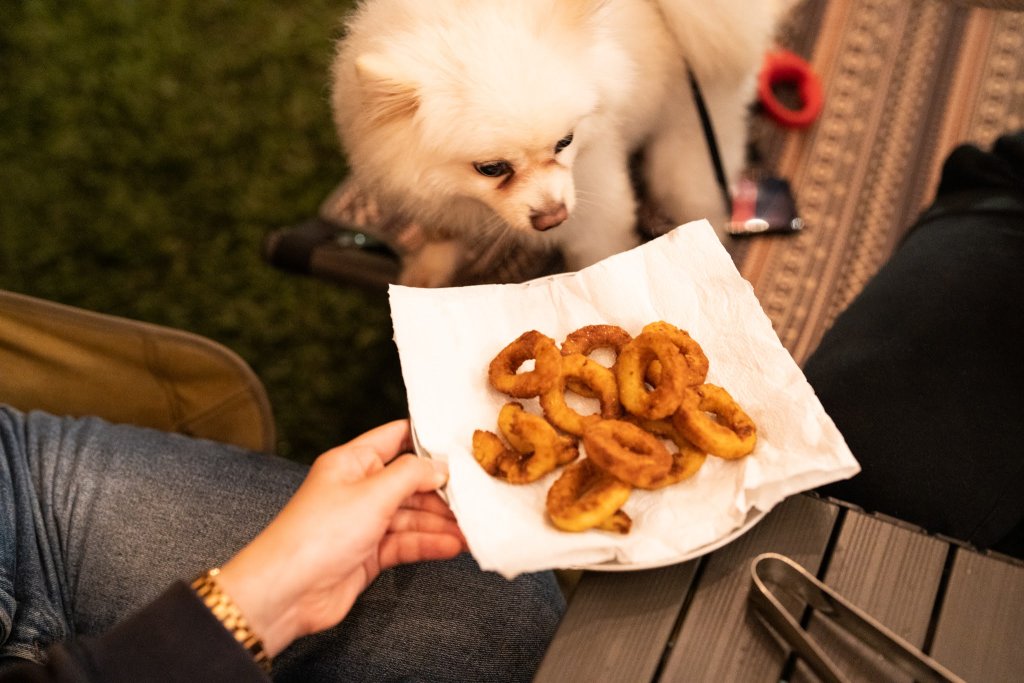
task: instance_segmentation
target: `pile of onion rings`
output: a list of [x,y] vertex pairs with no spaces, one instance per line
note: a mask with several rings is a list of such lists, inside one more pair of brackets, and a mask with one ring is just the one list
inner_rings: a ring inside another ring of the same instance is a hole
[[[536,330],[528,331],[502,349],[489,364],[488,379],[492,388],[517,400],[505,403],[498,417],[498,433],[476,429],[472,442],[473,456],[488,474],[511,484],[528,484],[562,468],[547,494],[546,513],[553,526],[566,531],[602,530],[627,534],[633,522],[622,508],[634,488],[655,490],[689,479],[701,469],[708,455],[732,461],[750,455],[756,446],[756,425],[724,388],[706,383],[709,361],[700,346],[688,333],[662,320],[646,325],[635,338],[618,325],[587,325],[569,334],[561,345]],[[567,392],[589,399],[596,410],[582,414],[565,402]],[[601,348],[615,361],[605,367],[590,355]],[[523,403],[534,402],[540,411],[530,412]]]

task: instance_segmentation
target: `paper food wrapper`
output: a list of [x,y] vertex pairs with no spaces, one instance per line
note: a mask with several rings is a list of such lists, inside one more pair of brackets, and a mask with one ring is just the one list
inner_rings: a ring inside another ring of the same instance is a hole
[[[789,495],[857,474],[860,467],[790,354],[784,349],[754,294],[706,221],[697,221],[576,273],[558,275],[523,284],[424,289],[391,286],[388,294],[413,426],[423,454],[449,462],[448,501],[480,566],[508,577],[545,569],[601,565],[594,568],[625,569],[659,566],[690,559],[738,535]],[[490,388],[486,374],[492,357],[524,331],[537,330],[561,343],[567,334],[588,324],[616,324],[635,336],[645,324],[662,319],[687,331],[702,346],[710,362],[707,382],[723,386],[758,425],[758,442],[752,456],[730,462],[711,456],[693,478],[658,491],[635,490],[623,509],[634,519],[628,535],[597,531],[572,533],[556,530],[545,517],[545,498],[559,471],[529,485],[511,485],[489,476],[471,455],[473,430],[497,431],[498,410],[509,400],[518,400],[531,412],[541,413],[537,399],[512,399]]]

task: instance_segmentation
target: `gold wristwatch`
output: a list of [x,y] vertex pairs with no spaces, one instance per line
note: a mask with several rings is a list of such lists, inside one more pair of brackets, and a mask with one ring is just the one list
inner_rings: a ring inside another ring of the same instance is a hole
[[251,655],[259,667],[269,675],[271,668],[271,661],[259,636],[253,632],[244,616],[232,600],[221,588],[216,579],[220,572],[220,568],[214,568],[205,572],[193,581],[191,586],[203,603],[228,631]]

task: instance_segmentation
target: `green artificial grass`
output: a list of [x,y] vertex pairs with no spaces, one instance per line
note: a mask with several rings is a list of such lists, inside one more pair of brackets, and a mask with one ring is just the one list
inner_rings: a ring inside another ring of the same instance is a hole
[[97,311],[184,329],[217,340],[244,357],[265,384],[276,413],[280,454],[301,461],[380,422],[407,414],[386,297],[279,271],[261,261],[261,242],[272,229],[308,218],[345,173],[345,164],[329,117],[328,68],[347,2],[229,2],[225,0],[80,0],[70,3],[22,0],[0,4],[0,287]]

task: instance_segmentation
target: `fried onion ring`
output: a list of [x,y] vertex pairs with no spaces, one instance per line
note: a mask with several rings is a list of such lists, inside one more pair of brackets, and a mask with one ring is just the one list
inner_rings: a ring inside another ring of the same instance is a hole
[[672,466],[672,456],[660,439],[635,424],[621,420],[602,420],[587,427],[583,435],[583,443],[587,456],[594,464],[623,482],[642,488],[654,488],[653,484],[667,476]]
[[496,434],[485,430],[474,430],[472,438],[472,452],[475,459],[490,476],[501,477],[500,464],[509,449]]
[[566,355],[577,353],[587,356],[598,348],[609,348],[617,352],[632,339],[629,333],[619,326],[604,324],[596,324],[582,327],[569,334],[561,346],[562,353]]
[[[600,419],[618,417],[621,413],[618,391],[613,372],[596,362],[580,354],[561,356],[561,373],[555,382],[540,395],[540,404],[548,420],[558,428],[570,434],[581,436],[586,426]],[[575,379],[590,388],[597,396],[600,406],[600,414],[581,415],[566,404],[565,399],[566,384],[569,379]]]
[[628,499],[632,490],[630,486],[602,470],[588,459],[581,459],[567,466],[552,485],[547,494],[546,507],[550,520],[557,528],[567,531],[582,531],[608,524],[614,525],[615,521],[609,521]]
[[698,447],[713,455],[726,459],[736,459],[751,454],[756,444],[756,428],[754,423],[725,389],[710,383],[686,389],[680,408],[673,416],[672,421],[679,432]]
[[[632,339],[631,335],[619,326],[604,324],[586,325],[574,331],[568,335],[561,345],[561,354],[566,355],[577,353],[588,357],[595,350],[604,348],[615,352],[616,358],[622,347]],[[595,399],[596,395],[588,386],[571,377],[567,382],[567,387],[579,395]],[[614,362],[610,367],[614,370]]]
[[[709,369],[709,362],[702,348],[688,333],[665,321],[658,321],[646,325],[642,331],[659,333],[665,336],[675,345],[682,355],[685,364],[684,383],[688,386],[696,385],[704,383]],[[653,360],[647,369],[646,378],[650,384],[657,387],[661,374],[661,363]]]
[[[655,332],[643,332],[623,347],[619,355],[615,370],[622,406],[630,413],[648,419],[661,419],[674,413],[679,405],[685,385],[683,379],[683,359],[676,347],[665,335]],[[648,390],[645,381],[645,376],[648,366],[655,360],[660,361],[663,371],[657,385],[653,390]]]
[[526,412],[520,403],[511,402],[502,407],[498,417],[498,429],[514,450],[524,455],[539,451],[550,450],[554,453],[556,466],[568,464],[578,457],[577,443],[574,438],[563,436],[543,417]]
[[664,477],[654,480],[648,488],[653,489],[663,488],[694,476],[703,465],[708,455],[684,437],[674,425],[671,419],[651,420],[629,416],[628,420],[645,430],[659,437],[671,440],[676,447],[676,451],[671,452],[672,464],[669,471]]
[[[567,335],[559,348],[552,339],[535,330],[526,332],[499,352],[488,365],[488,381],[495,390],[516,398],[537,398],[544,416],[528,412],[520,402],[506,402],[498,416],[496,432],[475,430],[472,442],[472,455],[489,475],[511,484],[530,484],[563,467],[547,492],[546,511],[552,526],[565,531],[599,530],[627,534],[632,528],[632,518],[622,509],[634,488],[657,490],[696,476],[710,455],[735,460],[754,452],[757,437],[754,423],[724,388],[706,383],[709,362],[702,348],[687,332],[665,321],[648,323],[634,339],[621,327],[606,324],[586,325]],[[568,392],[591,400],[586,409],[578,410],[583,401],[568,398]],[[609,353],[589,357],[600,348]],[[587,451],[580,460],[580,442]]]
[[[499,352],[489,365],[488,372],[488,379],[492,387],[501,392],[517,398],[527,398],[537,396],[555,382],[560,371],[560,354],[552,339],[534,330],[526,332]],[[531,358],[535,361],[534,369],[528,372],[518,373],[520,366]]]
[[513,484],[523,484],[535,481],[553,471],[559,466],[576,459],[578,451],[574,440],[561,435],[542,417],[528,413],[517,403],[507,403],[499,413],[499,430],[512,445],[511,449],[494,433],[477,429],[473,435],[473,456],[489,474]]

